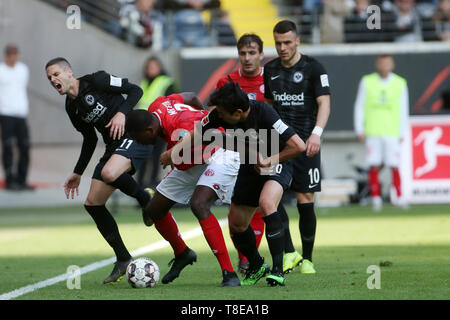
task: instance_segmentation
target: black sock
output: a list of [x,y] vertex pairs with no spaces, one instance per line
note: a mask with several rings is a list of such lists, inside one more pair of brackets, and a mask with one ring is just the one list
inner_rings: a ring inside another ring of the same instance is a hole
[[290,253],[295,251],[295,250],[290,233],[289,226],[289,218],[285,209],[282,203],[280,202],[278,207],[277,210],[280,215],[284,230],[285,248],[285,253]]
[[284,240],[285,235],[282,221],[278,212],[275,212],[263,218],[265,222],[266,237],[273,262],[272,268],[272,272],[282,272],[283,268],[283,261],[285,238]]
[[124,173],[118,177],[115,181],[109,184],[118,189],[123,192],[123,193],[136,199],[141,207],[144,208],[147,203],[148,203],[150,196],[144,189],[140,187],[130,174]]
[[314,203],[305,203],[303,204],[297,203],[297,207],[299,212],[300,217],[299,224],[299,228],[301,237],[303,254],[302,252],[303,258],[312,261],[312,253],[314,245],[316,229],[316,217],[314,209]]
[[105,206],[91,206],[85,205],[85,208],[91,216],[96,224],[98,229],[104,238],[113,249],[118,261],[125,261],[130,259],[131,257],[121,238],[116,222],[113,217]]
[[235,246],[248,260],[250,264],[250,268],[255,268],[262,265],[264,259],[260,255],[257,249],[256,243],[256,239],[254,234],[254,230],[249,225],[246,231],[237,233],[231,233],[231,237],[233,242]]

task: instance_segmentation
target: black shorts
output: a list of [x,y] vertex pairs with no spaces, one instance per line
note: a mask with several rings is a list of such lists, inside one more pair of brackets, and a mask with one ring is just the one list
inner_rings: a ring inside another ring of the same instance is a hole
[[121,143],[115,149],[108,145],[104,154],[100,159],[94,170],[92,178],[103,181],[101,176],[101,172],[106,162],[110,159],[113,154],[117,154],[125,157],[131,160],[132,168],[129,174],[132,175],[140,168],[141,164],[145,162],[147,158],[151,156],[153,149],[153,145],[142,145],[133,140],[128,138],[124,138]]
[[264,185],[269,180],[273,180],[278,182],[282,187],[285,192],[288,189],[291,183],[292,177],[292,166],[283,164],[277,164],[276,173],[273,175],[261,175],[255,170],[254,165],[241,165],[233,192],[232,203],[239,205],[244,205],[258,208],[260,195]]
[[[312,157],[307,157],[305,152],[301,153],[300,155],[295,158],[289,160],[289,165],[292,166],[292,170],[287,170],[281,174],[288,174],[292,171],[292,182],[289,188],[295,192],[303,193],[316,192],[321,191],[320,150],[319,153]],[[289,177],[284,178],[288,179]]]

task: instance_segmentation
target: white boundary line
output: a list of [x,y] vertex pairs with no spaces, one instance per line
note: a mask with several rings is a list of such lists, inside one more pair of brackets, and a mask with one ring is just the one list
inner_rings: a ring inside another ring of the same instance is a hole
[[[0,295],[0,300],[10,300],[45,287],[50,286],[68,279],[69,274],[65,273],[52,278],[35,283]],[[152,252],[163,248],[169,246],[169,242],[162,240],[157,242],[137,249],[129,253],[134,257],[136,257],[146,253]],[[95,262],[80,268],[80,274],[84,274],[101,268],[115,262],[116,257],[113,257]],[[198,227],[194,229],[186,232],[182,234],[183,240],[186,240],[197,237],[203,233],[201,227]],[[222,227],[228,224],[227,218],[219,220],[220,227]]]

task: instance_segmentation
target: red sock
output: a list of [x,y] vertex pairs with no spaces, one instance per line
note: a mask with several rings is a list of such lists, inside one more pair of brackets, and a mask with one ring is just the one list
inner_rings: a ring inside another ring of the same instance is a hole
[[400,173],[398,168],[392,168],[392,183],[395,189],[396,189],[397,197],[400,198],[402,194],[401,191],[401,182]]
[[376,197],[381,195],[379,178],[378,176],[379,170],[371,168],[370,167],[369,174],[369,181],[370,193],[372,197]]
[[221,228],[215,216],[211,214],[209,217],[199,222],[203,231],[205,237],[210,247],[217,259],[223,272],[225,270],[230,272],[234,272],[225,243]]
[[158,220],[154,220],[154,224],[159,233],[163,236],[164,239],[168,241],[173,249],[175,256],[181,253],[185,250],[187,246],[182,238],[175,220],[171,213],[169,211],[162,219]]
[[265,223],[263,219],[262,213],[260,211],[256,211],[251,221],[250,220],[250,225],[254,231],[256,240],[256,244],[257,248],[259,248],[261,241],[263,237],[265,227]]

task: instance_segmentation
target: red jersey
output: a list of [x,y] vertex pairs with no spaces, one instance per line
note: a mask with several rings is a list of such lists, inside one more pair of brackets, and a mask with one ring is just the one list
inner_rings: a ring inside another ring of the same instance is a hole
[[[198,110],[191,106],[185,104],[182,95],[178,94],[171,94],[173,95],[159,97],[149,106],[148,111],[156,115],[163,130],[163,140],[167,142],[167,150],[171,148],[188,132],[194,129],[196,123],[205,117],[209,112],[206,110]],[[187,170],[195,165],[192,160],[190,164],[184,164],[175,165],[176,168],[180,170]]]
[[217,84],[216,89],[218,89],[224,85],[228,81],[228,77],[230,77],[234,83],[238,83],[242,90],[247,93],[250,100],[266,101],[264,95],[264,77],[263,79],[264,68],[262,67],[260,72],[257,76],[251,77],[246,77],[241,74],[241,70],[239,69],[220,79]]

